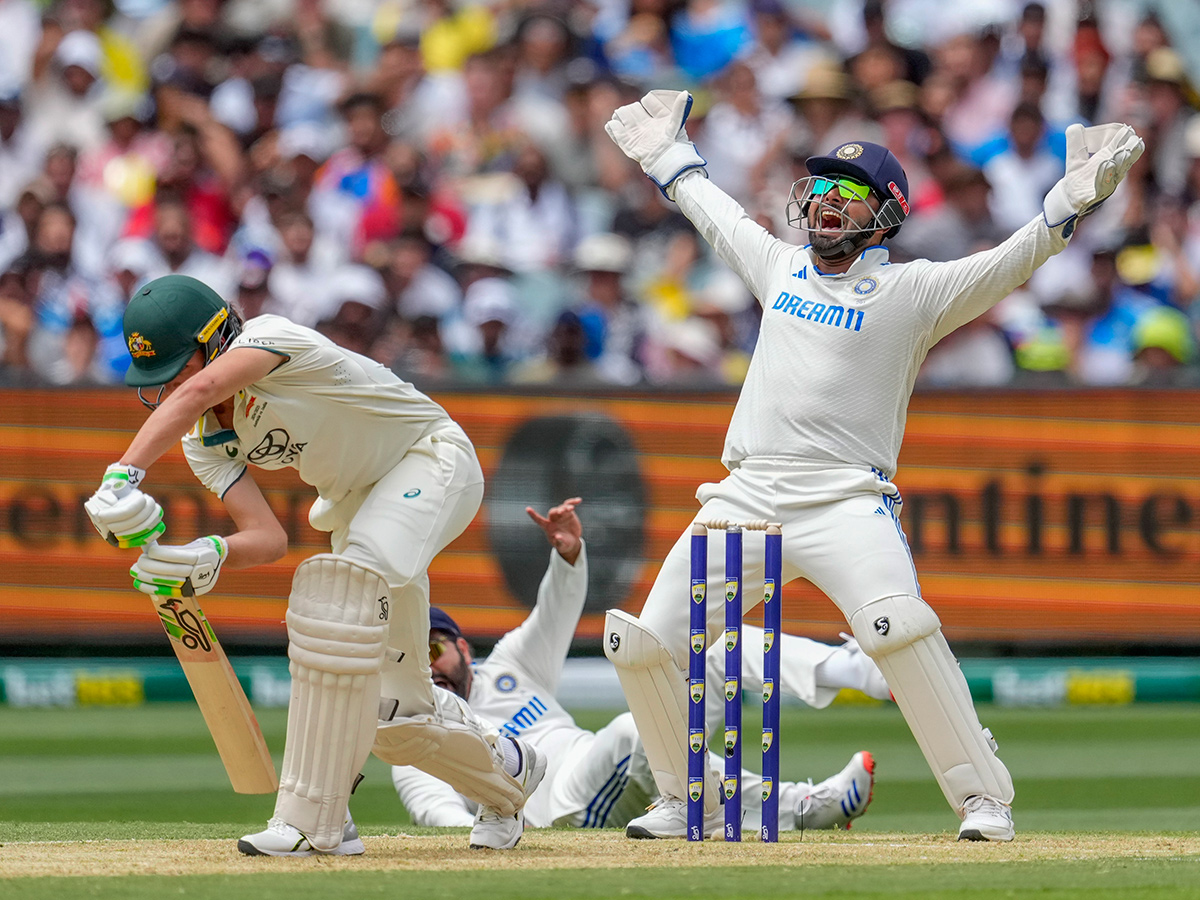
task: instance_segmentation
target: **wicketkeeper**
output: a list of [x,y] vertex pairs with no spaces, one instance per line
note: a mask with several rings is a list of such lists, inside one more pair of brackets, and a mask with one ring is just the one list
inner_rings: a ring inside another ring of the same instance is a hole
[[[125,380],[153,410],[119,461],[110,467],[85,509],[102,536],[118,546],[143,549],[132,570],[135,587],[149,594],[180,596],[185,587],[200,595],[214,588],[221,570],[274,562],[286,553],[287,538],[249,469],[292,467],[319,495],[308,517],[314,528],[331,533],[331,551],[303,561],[296,569],[286,612],[292,685],[283,768],[275,811],[265,830],[237,842],[241,853],[290,856],[363,853],[357,834],[343,839],[350,788],[371,750],[388,763],[414,765],[450,783],[480,805],[470,837],[471,847],[505,849],[515,846],[523,830],[522,806],[545,772],[545,758],[518,738],[503,737],[479,720],[459,697],[433,687],[429,666],[428,568],[433,556],[463,531],[478,510],[483,491],[483,475],[469,438],[439,405],[380,365],[280,316],[264,315],[246,321],[209,287],[190,277],[172,275],[153,280],[130,299],[123,326],[132,361]],[[180,546],[156,543],[165,530],[161,506],[142,488],[150,465],[179,440],[196,478],[220,497],[236,528],[233,534],[204,536]]]
[[[595,733],[579,727],[556,698],[564,663],[586,601],[588,566],[582,524],[574,510],[581,500],[574,497],[551,509],[546,516],[526,508],[554,547],[532,612],[521,625],[504,636],[486,659],[474,661],[470,645],[453,619],[439,608],[432,608],[430,640],[434,683],[469,702],[473,711],[504,734],[521,738],[547,758],[547,775],[524,808],[531,826],[622,827],[644,812],[657,793],[631,714],[624,713]],[[815,707],[826,707],[842,687],[857,688],[879,699],[888,699],[888,688],[876,666],[851,641],[836,647],[784,634],[785,661],[781,689]],[[846,827],[866,810],[871,798],[874,763],[869,752],[859,751],[842,771],[818,784],[785,781],[780,788],[780,827],[814,829]],[[401,799],[416,824],[430,826],[459,826],[471,824],[474,805],[448,784],[410,766],[393,767],[393,779]],[[758,832],[761,815],[761,776],[744,770],[744,830]],[[762,688],[762,655],[747,653],[744,660],[744,687],[752,692]],[[709,654],[709,681],[724,683],[723,647]],[[745,625],[746,646],[762,646],[762,630]],[[722,698],[710,707],[710,718],[723,719]],[[723,831],[724,818],[719,809],[708,830]]]
[[[1079,220],[1108,198],[1145,148],[1130,125],[1068,126],[1066,174],[1044,199],[1044,213],[995,248],[955,261],[890,264],[883,242],[897,233],[909,212],[909,185],[899,162],[887,148],[864,141],[848,142],[807,160],[809,175],[793,184],[787,205],[788,223],[808,233],[810,243],[800,248],[772,237],[706,177],[705,163],[683,128],[693,101],[687,92],[654,91],[615,112],[606,129],[613,140],[674,202],[764,306],[760,334],[728,431],[722,459],[730,474],[719,483],[699,487],[700,520],[768,520],[782,523],[784,582],[804,576],[840,608],[863,650],[875,659],[960,824],[959,839],[1008,841],[1013,838],[1011,776],[996,755],[996,743],[977,717],[966,682],[941,632],[940,620],[923,598],[900,520],[901,496],[893,482],[910,394],[920,365],[934,344],[1008,295],[1052,255],[1065,248]],[[685,531],[664,562],[639,618],[610,610],[606,641],[664,801],[630,827],[672,834],[686,817],[686,671],[688,652],[689,531]],[[763,577],[762,551],[748,545],[744,563],[746,583]],[[710,592],[708,615],[710,642],[722,630],[722,597]],[[710,552],[711,580],[719,580],[720,552]],[[710,810],[720,794],[713,779],[704,794]],[[758,602],[747,590],[747,607]]]

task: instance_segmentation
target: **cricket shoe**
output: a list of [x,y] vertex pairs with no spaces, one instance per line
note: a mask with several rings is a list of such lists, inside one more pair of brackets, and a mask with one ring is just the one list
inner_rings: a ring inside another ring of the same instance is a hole
[[[525,826],[524,803],[513,815],[503,816],[493,808],[480,806],[470,834],[470,849],[482,849],[506,850],[514,848],[520,840]],[[541,782],[546,772],[547,760],[545,756],[535,751],[529,743],[518,739],[510,739],[517,748],[520,758],[516,780],[523,788],[524,800],[528,799]]]
[[[687,801],[668,795],[662,795],[648,810],[645,814],[630,821],[625,829],[627,837],[637,839],[686,839],[688,832],[688,822]],[[705,837],[712,837],[722,835],[725,828],[724,805],[718,805],[713,812],[706,814],[704,820]]]
[[259,855],[270,856],[301,857],[317,855],[340,856],[362,855],[366,849],[359,836],[356,826],[351,817],[347,815],[341,845],[331,850],[319,850],[313,847],[306,835],[280,818],[272,817],[264,831],[241,838],[237,844],[237,849],[243,854],[253,856]]
[[869,751],[858,751],[842,771],[814,786],[802,796],[795,810],[796,829],[807,830],[850,828],[852,820],[862,815],[872,800],[875,763]]
[[959,841],[992,841],[1005,842],[1014,840],[1015,832],[1010,806],[986,795],[971,795],[965,801],[963,807],[964,814],[958,837]]

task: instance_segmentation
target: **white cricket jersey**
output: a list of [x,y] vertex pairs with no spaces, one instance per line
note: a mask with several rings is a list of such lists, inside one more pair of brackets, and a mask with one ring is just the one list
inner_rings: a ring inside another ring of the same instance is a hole
[[325,499],[335,503],[353,489],[372,485],[393,468],[416,442],[427,435],[455,424],[442,407],[378,363],[341,347],[315,331],[273,314],[250,318],[226,352],[246,347],[270,351],[286,359],[267,375],[239,392],[235,399],[232,429],[222,429],[211,412],[183,441],[184,453],[194,473],[205,486],[220,496],[241,477],[248,463],[267,469],[292,468]]
[[698,173],[682,176],[673,189],[675,202],[719,255],[743,279],[764,308],[757,345],[727,433],[722,460],[730,470],[749,457],[840,463],[877,469],[893,477],[905,426],[907,407],[917,373],[930,348],[953,330],[978,316],[1025,282],[1039,265],[1068,244],[1039,217],[994,248],[949,262],[889,263],[886,247],[867,248],[844,275],[821,274],[818,258],[807,249],[778,240],[751,219],[735,201]]

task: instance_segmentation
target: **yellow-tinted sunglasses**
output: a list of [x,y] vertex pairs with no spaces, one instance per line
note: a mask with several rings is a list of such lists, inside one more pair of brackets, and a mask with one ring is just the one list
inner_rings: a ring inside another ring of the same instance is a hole
[[448,638],[436,639],[431,638],[429,641],[429,657],[431,663],[439,658],[445,650],[445,645],[449,640]]
[[812,184],[812,196],[823,196],[836,186],[841,197],[848,200],[854,199],[862,201],[866,199],[871,190],[869,186],[855,180],[844,177],[834,178],[814,177]]

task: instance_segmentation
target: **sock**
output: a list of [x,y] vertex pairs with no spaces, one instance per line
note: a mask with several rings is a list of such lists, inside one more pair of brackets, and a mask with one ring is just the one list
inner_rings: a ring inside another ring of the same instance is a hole
[[521,752],[513,740],[506,737],[502,739],[501,746],[504,753],[504,771],[511,776],[516,777],[520,769],[521,763]]
[[873,661],[854,645],[844,645],[837,648],[823,661],[816,666],[814,676],[817,686],[838,690],[845,688],[856,689],[875,699],[886,700],[890,699],[890,692],[882,675]]

